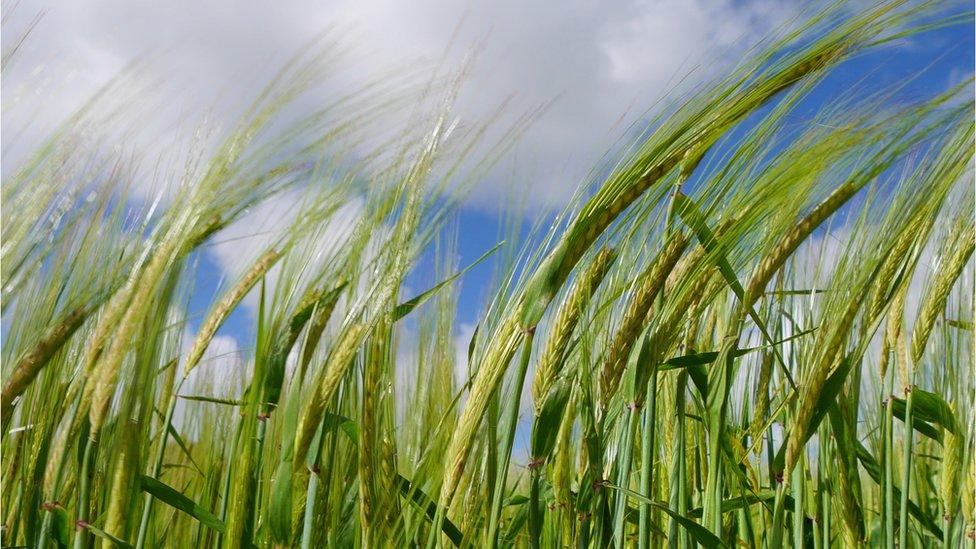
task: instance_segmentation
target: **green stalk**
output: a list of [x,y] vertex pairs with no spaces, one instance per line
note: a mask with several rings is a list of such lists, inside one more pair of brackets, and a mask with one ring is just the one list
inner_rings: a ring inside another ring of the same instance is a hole
[[[582,442],[585,449],[585,470],[580,479],[580,494],[586,487],[581,483],[592,482],[589,500],[580,502],[577,510],[582,513],[578,528],[577,547],[584,548],[589,547],[595,532],[598,536],[601,532],[604,492],[597,483],[602,481],[604,449],[601,424],[596,419],[594,411],[596,407],[592,393],[593,381],[587,362],[584,360],[579,363],[579,415],[581,424]],[[597,537],[601,542],[603,538]]]
[[914,370],[909,375],[908,385],[905,390],[906,398],[906,405],[904,422],[903,461],[903,466],[901,488],[901,498],[899,512],[899,547],[908,548],[909,517],[908,512],[908,505],[910,492],[912,457],[913,423],[913,399]]
[[[777,483],[775,469],[775,452],[773,446],[774,437],[773,436],[772,423],[766,431],[766,460],[767,470],[769,477],[768,481],[770,489],[777,488]],[[764,525],[764,531],[768,532],[771,526],[769,522],[770,517],[775,523],[775,507],[771,516],[767,516],[766,506],[763,507]],[[763,545],[768,548],[770,547],[768,534],[763,537]],[[774,523],[772,526],[775,527]]]
[[[617,482],[618,486],[629,489],[631,468],[633,452],[633,438],[636,431],[638,416],[635,406],[627,406],[622,431],[620,435],[618,459]],[[626,528],[625,522],[627,503],[627,495],[621,492],[616,494],[614,514],[614,521],[612,527],[615,547],[624,547],[624,536]]]
[[[675,405],[676,426],[675,431],[675,449],[673,459],[673,470],[677,472],[671,477],[671,497],[670,506],[679,515],[686,516],[687,506],[687,468],[685,440],[685,397],[688,373],[683,369],[678,375],[676,392]],[[670,549],[686,549],[688,540],[684,529],[679,529],[677,519],[671,518],[669,522],[668,543]]]
[[792,473],[792,480],[791,485],[794,501],[792,528],[793,542],[793,547],[803,547],[803,525],[804,513],[803,509],[804,499],[804,476],[805,456],[801,454],[800,458]]
[[[825,530],[824,523],[825,503],[826,499],[825,492],[825,481],[822,468],[819,464],[823,459],[818,459],[817,477],[813,490],[814,512],[815,520],[812,529],[814,549],[820,549],[824,547],[824,541]],[[820,440],[825,440],[825,437],[821,437]],[[811,476],[813,472],[811,469]]]
[[254,494],[250,501],[251,508],[247,510],[249,523],[245,525],[248,541],[253,542],[259,519],[259,513],[257,508],[263,500],[264,483],[260,481],[263,464],[263,451],[267,427],[267,417],[263,420],[259,420],[257,427],[255,464],[253,468],[252,478],[251,482],[255,485]]
[[314,518],[314,512],[315,500],[318,484],[318,474],[312,470],[309,475],[309,480],[307,486],[305,505],[301,538],[301,549],[309,549],[311,541]]
[[[656,440],[656,393],[658,374],[656,366],[655,366],[648,384],[644,401],[645,405],[642,411],[642,428],[643,434],[641,452],[641,493],[649,499],[653,499],[653,473],[654,451]],[[651,507],[647,504],[641,504],[639,513],[638,549],[649,549],[651,541]]]
[[[90,504],[91,472],[92,463],[94,460],[94,456],[96,441],[90,437],[86,437],[81,468],[79,472],[79,492],[77,514],[79,521],[89,521],[88,512]],[[88,532],[86,528],[79,527],[75,534],[73,547],[76,549],[84,549],[87,545]]]
[[[610,537],[607,531],[607,518],[609,518],[609,503],[607,499],[607,488],[604,486],[599,486],[595,491],[595,496],[593,502],[591,522],[592,522],[589,537],[593,542],[604,546],[609,545],[610,541]],[[600,482],[604,481],[601,478]]]
[[[744,506],[736,511],[736,528],[739,537],[736,541],[747,546],[752,547],[756,547],[755,538],[755,532],[751,514],[748,506]],[[746,498],[744,487],[740,485],[738,492],[739,497]]]
[[48,543],[52,520],[52,512],[46,512],[42,520],[42,524],[36,545],[37,549],[46,549]]
[[306,465],[309,471],[309,475],[306,489],[305,508],[303,514],[303,519],[301,539],[301,548],[306,549],[310,546],[312,534],[312,529],[314,521],[314,512],[316,497],[319,481],[319,474],[318,465],[324,442],[323,429],[324,431],[325,419],[320,422],[317,432],[313,441],[313,447],[306,458]]
[[[785,526],[785,501],[786,491],[791,488],[789,485],[793,475],[788,475],[783,471],[776,471],[773,464],[775,460],[770,460],[770,473],[772,477],[772,481],[776,487],[777,485],[774,505],[772,527],[772,541],[769,547],[778,549],[784,546],[783,542]],[[772,446],[773,436],[770,428],[770,446]],[[788,419],[792,419],[792,413],[788,413]],[[789,435],[787,434],[784,441],[787,440]]]
[[[186,379],[185,375],[174,387],[161,428],[161,432],[157,449],[150,474],[151,478],[158,479],[162,468],[166,447],[168,440],[169,429],[178,399],[179,391]],[[135,549],[142,549],[145,545],[154,497],[147,492],[143,498],[143,508],[136,542]]]
[[884,542],[888,547],[893,546],[895,542],[894,515],[893,462],[893,444],[892,440],[893,434],[893,393],[892,386],[893,372],[886,385],[888,397],[883,405],[884,409],[883,430],[882,436],[883,446],[883,462],[884,474],[882,490],[884,533]]
[[540,546],[540,542],[543,517],[540,500],[541,482],[541,475],[542,465],[533,463],[530,472],[530,488],[529,517],[528,519],[530,547],[537,548]]
[[777,488],[774,503],[772,533],[772,537],[768,547],[773,548],[779,548],[784,547],[783,539],[784,531],[783,521],[785,514],[785,493],[787,488],[787,484],[784,479]]
[[[220,519],[226,523],[229,509],[231,490],[231,485],[234,474],[234,468],[236,452],[240,436],[243,430],[239,429],[231,441],[230,450],[227,454],[228,460],[222,490],[223,497],[221,498]],[[217,546],[221,546],[224,536],[221,532],[217,534]]]
[[706,397],[707,423],[706,437],[708,446],[706,490],[703,506],[704,524],[712,533],[721,538],[722,530],[722,516],[721,503],[723,494],[722,439],[725,432],[725,424],[732,377],[734,354],[745,312],[741,306],[737,306],[732,316],[732,323],[727,329],[722,347],[715,359],[712,370],[708,376],[708,392]]
[[524,340],[518,369],[515,376],[513,390],[503,423],[505,431],[501,449],[499,453],[501,459],[490,508],[488,538],[490,546],[495,547],[497,542],[501,512],[508,472],[518,419],[522,391],[531,355],[534,330],[526,330],[526,335]]
[[820,541],[821,547],[830,547],[830,541],[831,519],[832,510],[831,501],[832,489],[829,472],[827,469],[827,462],[823,455],[827,455],[835,450],[831,444],[825,428],[823,430],[826,435],[821,438],[825,443],[826,450],[822,456],[818,456],[818,473],[819,479],[818,484],[821,490],[820,497],[820,510],[821,530]]
[[705,520],[706,526],[715,535],[720,536],[722,525],[721,500],[723,491],[722,478],[720,434],[718,425],[712,425],[713,429],[707,433],[708,452],[707,477],[704,507],[707,511]]
[[[51,499],[55,499],[55,494],[59,493],[62,486],[63,477],[67,469],[66,465],[66,461],[71,453],[67,451],[61,451],[58,460],[58,465],[55,471],[54,480],[52,484]],[[51,513],[45,513],[45,516],[41,532],[40,540],[37,547],[40,549],[45,549],[49,542],[49,538],[47,534],[52,526],[53,517]],[[72,417],[73,424],[78,415],[82,413],[81,408],[76,407]]]
[[[487,450],[485,458],[486,466],[485,476],[488,492],[487,497],[489,501],[493,501],[499,474],[498,469],[498,448],[496,443],[487,444]],[[490,403],[488,407],[488,416],[486,419],[486,433],[497,433],[499,420],[499,400],[497,395],[492,395]]]
[[[10,508],[16,513],[22,512],[21,506],[23,505],[24,493],[24,485],[22,484],[17,487],[17,494],[15,498],[15,503]],[[21,522],[20,520],[14,520],[10,528],[9,532],[5,532],[5,539],[12,542],[18,539],[19,529]]]

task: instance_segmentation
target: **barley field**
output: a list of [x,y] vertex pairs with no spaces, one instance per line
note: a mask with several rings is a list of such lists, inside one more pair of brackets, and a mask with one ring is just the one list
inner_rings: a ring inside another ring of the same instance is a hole
[[[812,115],[795,111],[836,68],[868,51],[948,25],[973,25],[972,13],[946,12],[940,3],[892,1],[821,6],[755,48],[728,73],[667,102],[607,156],[560,211],[505,230],[475,263],[459,262],[457,217],[466,192],[512,147],[534,118],[457,124],[451,110],[464,76],[366,81],[296,120],[286,114],[323,77],[337,42],[325,37],[291,59],[228,130],[207,141],[191,131],[182,145],[189,152],[175,169],[157,169],[166,159],[134,157],[92,135],[127,89],[123,75],[6,171],[2,187],[2,547],[129,547],[975,547],[976,465],[974,406],[974,84],[972,78],[911,101],[891,101],[894,89],[865,85],[836,93]],[[239,271],[199,291],[204,252],[226,240],[235,221],[282,196],[298,197],[267,246],[250,251]],[[493,271],[474,330],[462,331],[458,289],[475,266]],[[251,340],[229,360],[217,345],[229,322],[247,322]],[[154,190],[146,199],[133,180],[148,177]]]

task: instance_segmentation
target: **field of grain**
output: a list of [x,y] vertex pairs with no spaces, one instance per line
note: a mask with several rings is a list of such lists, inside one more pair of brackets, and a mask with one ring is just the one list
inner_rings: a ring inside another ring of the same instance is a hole
[[[484,126],[456,125],[450,111],[458,83],[449,77],[403,89],[374,81],[295,121],[281,114],[321,77],[330,44],[318,44],[294,58],[214,146],[202,147],[176,172],[159,172],[158,195],[140,199],[130,176],[159,159],[96,154],[89,130],[106,110],[82,109],[8,171],[2,186],[2,545],[6,547],[676,547],[974,547],[976,481],[974,403],[974,80],[910,102],[889,101],[891,90],[865,87],[833,96],[814,116],[793,113],[835,67],[864,52],[944,24],[974,24],[927,3],[887,2],[827,7],[751,52],[734,71],[670,102],[581,187],[566,208],[527,234],[506,235],[478,261],[496,272],[476,326],[459,354],[458,289],[468,271],[457,259],[455,218],[466,191],[511,146],[531,117],[520,119],[495,142]],[[285,226],[231,278],[221,280],[202,313],[190,305],[205,253],[243,215],[282,195],[298,196]],[[253,337],[229,368],[213,345],[230,318],[249,319]],[[364,127],[410,120],[367,140]],[[436,276],[410,278],[424,262]],[[254,316],[237,314],[246,299],[254,302]],[[112,102],[112,86],[91,102]]]

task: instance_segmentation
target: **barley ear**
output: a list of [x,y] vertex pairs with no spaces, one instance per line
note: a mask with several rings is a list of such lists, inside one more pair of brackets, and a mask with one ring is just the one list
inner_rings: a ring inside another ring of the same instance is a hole
[[324,368],[300,414],[295,433],[295,458],[294,463],[298,466],[303,466],[308,447],[323,417],[325,408],[334,395],[336,390],[354,358],[367,327],[361,324],[352,324],[346,328],[333,349],[330,353]]
[[912,333],[911,357],[915,369],[920,364],[928,340],[937,318],[943,311],[948,297],[953,286],[965,267],[976,246],[976,232],[970,227],[961,229],[957,237],[956,242],[945,263],[937,273],[931,289],[922,305]]
[[636,341],[648,321],[648,316],[655,298],[664,287],[668,277],[674,269],[687,247],[689,238],[677,232],[669,240],[661,250],[634,282],[633,296],[628,303],[619,326],[608,349],[608,354],[601,368],[601,401],[605,407],[616,390],[623,373],[628,359]]
[[616,252],[611,248],[603,248],[574,283],[557,311],[535,372],[532,390],[537,413],[563,365],[565,353],[580,317],[592,296],[608,271],[616,256]]
[[[955,433],[945,428],[943,435],[943,447],[942,468],[940,476],[940,495],[943,505],[944,516],[951,525],[951,519],[955,516],[959,487],[960,475],[962,468],[965,438],[962,433]],[[954,403],[950,403],[950,409],[954,418],[956,415],[956,407]]]
[[280,252],[273,250],[264,252],[239,281],[221,300],[208,316],[200,328],[187,356],[182,376],[186,377],[199,362],[210,343],[216,332],[237,305],[250,290],[267,272],[277,261],[281,256]]

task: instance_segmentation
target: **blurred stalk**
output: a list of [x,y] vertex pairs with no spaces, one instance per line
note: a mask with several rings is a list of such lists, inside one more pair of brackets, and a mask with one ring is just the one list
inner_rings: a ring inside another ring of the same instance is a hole
[[901,495],[899,511],[899,547],[904,548],[908,547],[909,522],[908,507],[911,485],[913,426],[914,369],[910,369],[905,389],[906,404],[904,422],[903,451],[903,466],[901,488]]
[[804,482],[805,478],[804,469],[806,462],[805,454],[801,454],[799,460],[792,473],[791,486],[794,502],[792,527],[793,547],[803,547],[804,521]]
[[[149,476],[158,480],[162,467],[169,433],[169,429],[177,402],[179,392],[186,379],[184,375],[173,389],[161,428],[157,449]],[[143,498],[143,508],[138,531],[135,549],[142,549],[145,545],[154,498],[148,491]]]
[[[630,489],[630,477],[633,452],[633,439],[638,422],[637,403],[634,402],[628,405],[624,414],[623,424],[618,445],[617,476],[617,485],[626,489]],[[614,521],[612,525],[614,536],[614,546],[619,547],[624,547],[624,539],[626,528],[627,497],[625,492],[618,492],[615,497]]]
[[883,424],[882,443],[884,476],[882,486],[882,495],[883,507],[882,511],[884,527],[884,542],[889,548],[895,544],[894,509],[893,455],[894,451],[892,439],[893,435],[893,369],[885,385],[887,396],[883,404]]
[[301,538],[301,549],[309,549],[312,535],[312,529],[314,521],[314,510],[318,484],[318,471],[310,471],[306,492],[305,508],[303,514],[303,522]]
[[[673,469],[675,473],[671,479],[670,506],[678,515],[687,516],[687,470],[685,422],[685,396],[688,376],[687,371],[683,370],[678,373],[675,403],[675,410],[676,426],[674,435],[676,439],[673,460]],[[676,519],[672,517],[669,522],[668,545],[670,549],[687,549],[687,536],[684,529],[679,527]]]
[[[654,365],[645,395],[642,413],[642,432],[640,492],[649,499],[653,499],[653,476],[654,452],[656,441],[656,400],[658,373],[656,365]],[[639,516],[638,549],[649,549],[652,537],[651,506],[645,503],[640,506]]]
[[493,494],[489,516],[488,544],[492,547],[497,546],[501,512],[503,504],[507,477],[518,420],[522,392],[531,355],[534,336],[534,329],[527,329],[523,343],[519,366],[513,381],[513,393],[509,398],[508,406],[503,419],[504,436],[500,450],[498,454],[501,458]]
[[88,531],[85,525],[89,522],[90,492],[91,487],[92,465],[95,458],[95,448],[97,443],[86,435],[81,466],[79,473],[79,487],[78,506],[76,510],[77,520],[77,529],[74,539],[74,549],[83,549],[87,546]]

